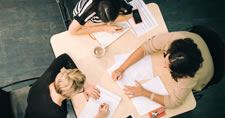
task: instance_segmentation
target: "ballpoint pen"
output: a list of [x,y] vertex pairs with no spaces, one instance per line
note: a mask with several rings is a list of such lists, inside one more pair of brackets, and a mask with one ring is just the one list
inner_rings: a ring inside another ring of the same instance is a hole
[[118,71],[118,75],[116,79],[118,80],[121,73],[122,72]]

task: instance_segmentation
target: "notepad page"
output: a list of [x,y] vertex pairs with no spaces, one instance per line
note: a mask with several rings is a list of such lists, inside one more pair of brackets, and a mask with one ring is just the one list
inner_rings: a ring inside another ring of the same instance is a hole
[[104,47],[106,47],[110,45],[110,44],[121,36],[125,33],[130,29],[130,26],[128,22],[124,21],[122,22],[118,22],[114,24],[122,27],[123,27],[123,30],[120,32],[115,33],[111,34],[113,33],[104,32],[100,32],[92,33],[92,34],[100,44],[101,45]]
[[142,35],[147,32],[148,32],[157,26],[158,24],[151,12],[150,12],[148,8],[144,2],[143,0],[134,0],[129,3],[133,6],[133,9],[138,9],[142,19],[142,23],[136,24],[135,23],[133,19],[134,18],[129,19],[128,21],[130,24],[132,28],[131,31],[138,37]]
[[117,108],[117,107],[119,104],[121,100],[121,97],[100,86],[99,85],[95,86],[100,90],[100,98],[96,100],[92,98],[89,98],[89,100],[85,106],[83,110],[80,114],[79,118],[93,118],[97,115],[100,105],[105,102],[105,103],[109,104],[109,107],[110,113],[107,118],[112,118],[113,114]]
[[[146,79],[153,78],[152,63],[151,59],[151,55],[149,55],[144,57],[134,64],[129,67],[123,74],[123,75],[122,79],[117,81],[118,84],[120,88],[123,88],[125,84],[126,85],[131,85],[129,86],[135,85],[135,80],[138,81],[144,80]],[[127,54],[123,54],[117,55],[114,57],[115,61],[115,63],[112,67],[107,70],[111,76],[112,74],[112,72],[116,69],[122,64],[123,64],[126,59],[132,54],[134,50]]]

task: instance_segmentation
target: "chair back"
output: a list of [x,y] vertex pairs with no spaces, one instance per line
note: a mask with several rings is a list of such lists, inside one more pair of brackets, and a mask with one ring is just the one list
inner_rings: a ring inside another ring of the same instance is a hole
[[5,91],[1,89],[0,90],[0,113],[1,117],[6,118],[13,118],[13,114],[11,106],[10,97],[10,93]]
[[34,77],[36,78],[32,78],[18,81],[5,85],[1,87],[0,88],[0,113],[1,117],[6,118],[24,118],[25,116],[25,112],[27,105],[27,98],[29,91],[30,88],[35,81],[39,79],[39,77]]
[[214,65],[214,74],[212,80],[210,81],[206,87],[206,88],[219,82],[224,77],[225,63],[225,45],[224,40],[211,28],[206,26],[198,25],[197,25],[190,28],[189,31],[197,34],[201,36],[206,43],[208,47],[212,57]]

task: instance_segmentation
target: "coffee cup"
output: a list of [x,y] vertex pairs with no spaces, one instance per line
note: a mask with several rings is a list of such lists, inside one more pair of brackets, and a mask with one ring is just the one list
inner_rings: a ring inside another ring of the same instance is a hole
[[104,56],[105,52],[105,48],[101,46],[98,46],[94,48],[94,52],[95,56],[99,58],[103,56]]

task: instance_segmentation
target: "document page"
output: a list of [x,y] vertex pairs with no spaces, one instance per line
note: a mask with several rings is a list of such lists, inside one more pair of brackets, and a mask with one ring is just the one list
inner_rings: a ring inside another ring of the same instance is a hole
[[112,118],[113,114],[117,108],[118,104],[119,105],[121,98],[121,97],[100,86],[99,85],[95,86],[100,90],[100,98],[96,100],[92,98],[89,98],[89,99],[83,110],[80,114],[79,118],[94,118],[97,114],[99,110],[99,108],[102,103],[106,103],[110,105],[109,106],[110,113],[107,118]]
[[102,46],[105,48],[111,44],[111,43],[117,39],[122,35],[127,32],[130,28],[130,26],[128,22],[124,21],[122,22],[118,22],[114,24],[122,27],[123,27],[123,30],[121,32],[115,33],[111,34],[113,33],[103,32],[97,32],[90,34],[91,37],[97,40],[100,44]]
[[128,21],[130,24],[132,28],[131,30],[136,36],[137,37],[141,36],[142,35],[147,32],[148,32],[157,26],[158,24],[151,12],[150,12],[148,8],[144,2],[143,0],[131,0],[133,1],[129,2],[133,7],[133,9],[138,9],[142,19],[142,23],[136,24],[135,23],[133,19],[134,18],[129,19]]
[[[152,65],[151,56],[146,56],[140,60],[136,63],[131,66],[125,71],[121,80],[117,81],[118,84],[121,89],[125,88],[124,87],[124,85],[135,86],[135,84],[134,80],[141,81],[141,80],[150,79],[149,81],[141,85],[144,87],[144,88],[155,93],[162,95],[168,95],[168,93],[164,85],[158,76],[157,77],[153,77]],[[136,97],[132,99],[131,100],[140,116],[142,116],[149,112],[158,108],[162,106],[154,101],[153,101],[148,98],[144,97],[140,96],[142,97]],[[109,73],[111,75],[113,71],[119,67],[133,52],[133,50],[131,53],[125,54],[116,55],[114,58],[115,59],[115,63],[112,67],[107,70]]]
[[[117,81],[117,82],[121,89],[125,85],[131,85],[129,86],[135,85],[135,80],[139,81],[147,79],[153,78],[152,65],[151,56],[149,55],[150,56],[146,56],[134,64],[129,67],[123,74],[123,76],[121,80]],[[114,57],[115,61],[115,63],[112,67],[108,69],[109,74],[112,75],[112,72],[116,69],[122,64],[123,64],[126,59],[133,53],[133,51],[128,54],[125,54],[117,55]]]
[[[134,104],[135,107],[140,116],[142,116],[162,106],[156,102],[151,100],[148,98],[140,96],[141,97],[136,97],[131,99],[133,104]],[[144,88],[155,93],[162,95],[168,95],[168,93],[164,85],[158,76],[154,78],[143,84],[142,85]]]

